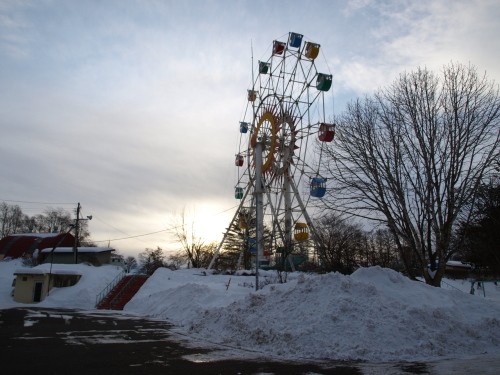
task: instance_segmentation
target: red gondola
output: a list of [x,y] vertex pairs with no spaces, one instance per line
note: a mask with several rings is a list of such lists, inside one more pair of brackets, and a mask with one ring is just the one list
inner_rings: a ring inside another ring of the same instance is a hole
[[235,160],[235,165],[239,167],[243,166],[244,162],[244,158],[243,155],[239,154],[237,154]]
[[318,136],[320,141],[325,142],[330,142],[334,139],[335,131],[335,124],[321,123],[320,124]]
[[273,54],[277,55],[281,55],[284,52],[286,45],[284,42],[276,41],[277,40],[273,41]]

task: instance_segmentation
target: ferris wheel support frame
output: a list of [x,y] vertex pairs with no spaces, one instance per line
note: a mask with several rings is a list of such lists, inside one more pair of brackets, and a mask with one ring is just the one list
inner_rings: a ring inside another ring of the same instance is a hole
[[263,200],[264,188],[262,182],[262,152],[263,150],[262,139],[258,138],[255,148],[255,191],[254,189],[256,206],[256,236],[257,248],[255,261],[256,273],[256,281],[255,290],[259,290],[259,258],[263,256],[264,240],[264,215]]
[[[221,249],[225,242],[227,236],[229,232],[227,229],[224,233],[223,237],[216,250],[208,267],[207,266],[207,270],[210,270],[213,266],[216,260],[217,259]],[[233,225],[235,221],[239,214],[240,210],[243,205],[248,194],[250,190],[251,189],[247,189],[244,194],[238,207],[229,225],[229,228]]]
[[293,219],[292,210],[291,184],[291,180],[288,169],[287,169],[283,180],[284,200],[285,214],[284,218],[285,218],[284,226],[285,226],[284,240],[285,250],[287,254],[291,252],[292,248],[292,223]]

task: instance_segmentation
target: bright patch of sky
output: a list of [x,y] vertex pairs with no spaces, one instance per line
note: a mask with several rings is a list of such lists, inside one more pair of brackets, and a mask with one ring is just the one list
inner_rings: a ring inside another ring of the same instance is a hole
[[[246,101],[246,91],[251,83],[251,43],[256,60],[267,59],[273,39],[285,40],[289,31],[302,33],[308,39],[321,44],[320,64],[334,75],[335,112],[341,112],[347,102],[389,84],[400,72],[424,66],[437,70],[451,61],[472,63],[498,82],[500,77],[498,41],[500,6],[495,0],[425,1],[195,1],[16,1],[2,0],[0,4],[0,127],[2,134],[0,149],[0,201],[71,202],[82,204],[85,214],[94,216],[90,229],[95,240],[105,240],[153,232],[168,228],[172,215],[186,207],[207,240],[218,240],[235,211],[229,210],[238,203],[233,197],[236,174],[233,159],[237,149],[238,127]],[[147,247],[169,247],[173,239],[166,233],[110,243],[119,250],[137,253]]]

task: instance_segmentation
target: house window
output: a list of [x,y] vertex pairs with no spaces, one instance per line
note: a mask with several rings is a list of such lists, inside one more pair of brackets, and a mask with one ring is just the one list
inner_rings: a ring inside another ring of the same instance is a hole
[[23,276],[22,279],[23,282],[27,281],[27,276]]

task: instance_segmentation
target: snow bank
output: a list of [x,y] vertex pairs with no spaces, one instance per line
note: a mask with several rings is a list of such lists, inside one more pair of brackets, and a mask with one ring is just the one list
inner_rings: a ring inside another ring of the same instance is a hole
[[161,267],[150,277],[136,295],[125,307],[124,311],[157,318],[166,319],[178,325],[190,325],[200,317],[207,309],[224,307],[233,302],[245,298],[254,288],[254,278],[248,277],[214,276],[206,273],[206,271],[194,269],[173,271]]
[[[487,286],[485,299],[483,293],[469,294],[470,284],[463,281],[445,282],[451,289],[430,287],[421,282],[412,281],[392,270],[374,267],[360,269],[348,277],[340,274],[313,275],[298,273],[288,274],[289,282],[278,285],[276,272],[262,272],[260,281],[267,286],[257,292],[254,291],[255,276],[242,276],[215,275],[194,269],[174,271],[160,268],[151,276],[136,295],[125,307],[126,313],[168,320],[189,337],[213,347],[213,343],[259,352],[264,356],[277,356],[281,359],[314,359],[380,361],[429,361],[447,358],[462,358],[484,354],[500,357],[500,287],[491,283]],[[37,304],[21,304],[13,302],[11,297],[13,273],[23,266],[19,261],[0,262],[0,308],[28,306],[93,309],[96,295],[121,271],[117,266],[94,267],[82,265],[71,266],[83,276],[74,287],[53,289],[45,300]]]
[[237,348],[257,350],[266,355],[293,358],[379,361],[404,360],[415,361],[468,356],[485,353],[500,354],[500,303],[470,295],[463,292],[436,288],[412,281],[392,270],[375,267],[358,270],[349,277],[336,273],[315,276],[301,275],[288,283],[268,285],[257,293],[248,288],[249,277],[233,277],[227,292],[227,276],[188,277],[186,271],[159,270],[145,285],[140,292],[126,307],[126,311],[167,319],[182,328],[189,335]]

